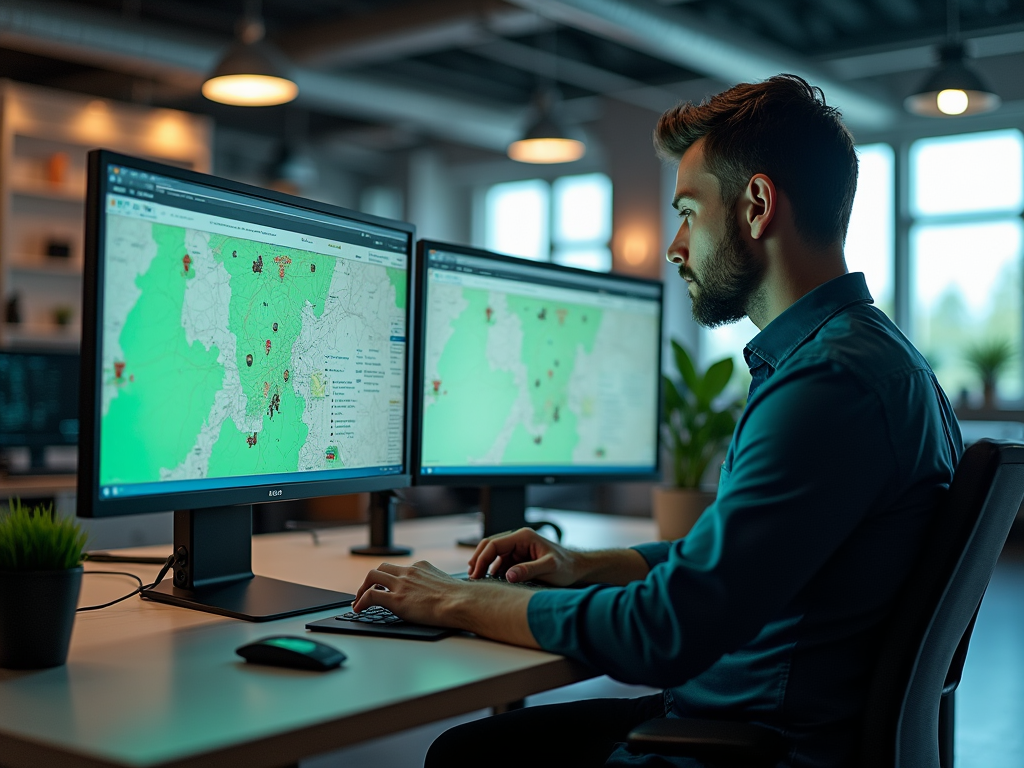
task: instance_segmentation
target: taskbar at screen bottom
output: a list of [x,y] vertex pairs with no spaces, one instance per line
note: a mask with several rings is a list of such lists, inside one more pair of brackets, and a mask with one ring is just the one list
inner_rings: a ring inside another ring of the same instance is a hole
[[173,493],[181,493],[286,484],[365,478],[403,474],[403,465],[389,465],[385,466],[306,471],[232,477],[205,478],[124,484],[107,484],[99,486],[100,499],[117,499]]
[[592,475],[596,477],[603,475],[642,475],[657,472],[657,467],[653,464],[619,465],[609,466],[581,465],[556,465],[481,466],[477,465],[463,466],[428,466],[419,468],[419,474],[425,476],[454,475],[464,476],[468,475],[491,476],[527,476]]

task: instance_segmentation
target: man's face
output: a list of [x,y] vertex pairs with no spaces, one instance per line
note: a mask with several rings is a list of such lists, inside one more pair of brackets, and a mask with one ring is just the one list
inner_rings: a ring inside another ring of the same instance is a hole
[[678,266],[680,276],[687,281],[694,320],[705,327],[716,327],[745,317],[750,298],[762,282],[765,267],[742,238],[734,204],[726,204],[722,199],[719,180],[704,167],[703,140],[699,140],[685,153],[679,164],[673,205],[682,221],[677,234],[667,253],[667,259]]

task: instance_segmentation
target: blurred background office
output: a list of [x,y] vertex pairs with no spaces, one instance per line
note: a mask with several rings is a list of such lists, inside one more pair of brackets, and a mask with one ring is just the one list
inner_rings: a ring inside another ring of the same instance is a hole
[[[850,270],[864,271],[877,303],[926,354],[958,410],[966,437],[1024,437],[1024,0],[478,0],[0,0],[0,348],[75,352],[81,327],[82,226],[86,150],[102,146],[413,223],[420,235],[588,269],[666,279],[665,342],[676,337],[705,365],[728,355],[737,361],[731,393],[747,389],[741,348],[757,331],[748,321],[709,332],[693,324],[683,286],[662,256],[677,223],[669,205],[675,172],[653,156],[649,134],[659,113],[681,100],[699,101],[734,84],[788,71],[805,76],[840,108],[858,143],[862,169],[846,250]],[[999,696],[977,695],[978,707],[1011,706],[1008,723],[1024,721],[1024,656],[999,650],[1024,637],[1024,609],[1017,607],[1015,635],[979,620],[978,639],[999,662],[973,675],[980,692],[990,683]],[[531,492],[534,503],[625,514],[650,515],[650,487],[564,486]],[[962,753],[964,765],[1019,765],[1024,758],[1022,729],[990,725],[960,737],[977,741]],[[264,530],[280,529],[287,519],[359,518],[363,510],[336,502],[267,507],[259,519]],[[474,492],[411,495],[403,516],[472,509]],[[989,594],[1020,602],[1024,575],[1010,563]],[[45,469],[73,468],[74,456],[53,445]],[[31,450],[7,450],[10,467],[31,468]],[[143,543],[151,533],[140,529],[125,538],[111,529],[110,544]],[[527,138],[559,139],[531,153]],[[999,742],[1009,752],[977,752],[987,742]],[[262,75],[263,79],[231,82],[230,75]]]

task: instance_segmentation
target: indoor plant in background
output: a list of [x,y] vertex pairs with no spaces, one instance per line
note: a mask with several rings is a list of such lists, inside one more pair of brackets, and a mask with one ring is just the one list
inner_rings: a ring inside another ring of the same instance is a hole
[[17,669],[37,669],[62,665],[66,660],[81,583],[83,554],[87,536],[72,519],[56,517],[51,508],[37,507],[30,509],[17,500],[10,502],[8,511],[0,516],[0,668]]
[[983,391],[983,407],[987,409],[993,409],[997,407],[997,389],[998,377],[1007,367],[1014,357],[1015,351],[1014,345],[1007,339],[995,338],[980,342],[967,348],[964,354],[965,360],[981,380]]
[[684,536],[702,512],[715,499],[715,493],[701,489],[701,482],[711,462],[718,457],[729,442],[745,402],[743,398],[722,395],[733,374],[733,362],[730,357],[716,362],[703,372],[697,371],[687,351],[675,339],[671,343],[678,377],[663,376],[663,402],[662,442],[669,454],[672,485],[655,487],[653,497],[653,510],[660,537],[668,541]]

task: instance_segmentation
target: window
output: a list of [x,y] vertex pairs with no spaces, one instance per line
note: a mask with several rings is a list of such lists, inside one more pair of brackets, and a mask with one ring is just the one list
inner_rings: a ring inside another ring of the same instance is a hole
[[844,249],[848,268],[852,272],[863,272],[869,289],[877,306],[890,316],[894,318],[894,229],[895,225],[894,182],[895,153],[889,144],[873,144],[858,147],[859,171],[857,190]]
[[612,227],[612,187],[610,179],[605,174],[593,173],[558,178],[552,183],[538,179],[497,184],[488,189],[484,201],[485,248],[493,251],[535,260],[548,261],[598,271],[609,271],[613,265],[609,245]]
[[1022,255],[1024,247],[1024,223],[1020,218],[1024,203],[1024,137],[1019,130],[1004,130],[919,140],[910,147],[910,209],[913,217],[909,246],[912,298],[912,339],[930,361],[946,391],[956,399],[958,393],[978,393],[981,389],[979,377],[967,361],[972,352],[1004,342],[1016,351],[1013,363],[998,380],[998,396],[1004,400],[1019,400],[1024,394],[1022,383]]

